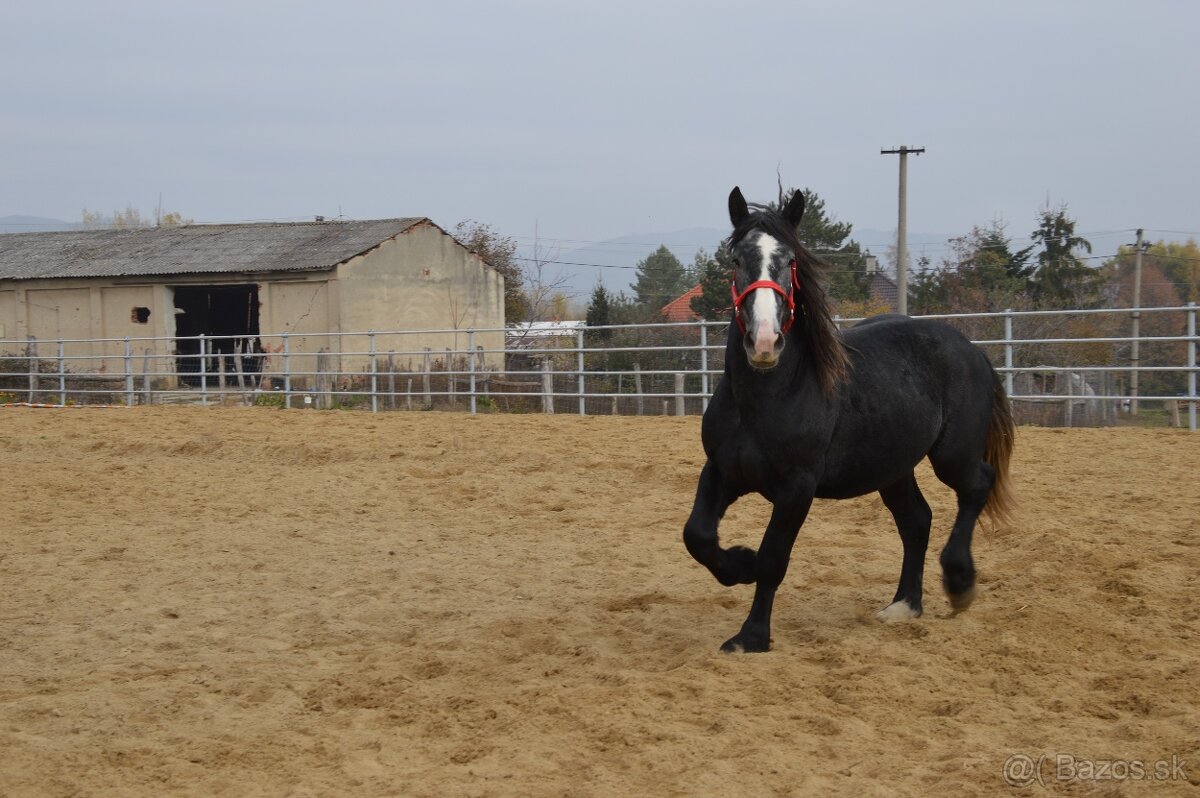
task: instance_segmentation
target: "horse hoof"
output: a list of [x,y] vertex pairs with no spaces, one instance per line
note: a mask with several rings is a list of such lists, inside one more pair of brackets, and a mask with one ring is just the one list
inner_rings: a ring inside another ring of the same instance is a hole
[[723,643],[720,650],[724,653],[761,653],[769,651],[770,647],[769,640],[764,641],[740,634]]
[[895,623],[915,619],[920,617],[922,613],[921,609],[912,607],[907,600],[901,600],[892,603],[883,609],[877,612],[875,616],[877,620],[883,623]]
[[976,597],[976,586],[972,586],[959,594],[947,593],[948,599],[952,607],[955,612],[960,612],[967,609]]
[[753,584],[756,580],[756,551],[743,546],[734,546],[723,552],[722,563],[716,575],[719,582],[724,586],[731,586],[737,584]]

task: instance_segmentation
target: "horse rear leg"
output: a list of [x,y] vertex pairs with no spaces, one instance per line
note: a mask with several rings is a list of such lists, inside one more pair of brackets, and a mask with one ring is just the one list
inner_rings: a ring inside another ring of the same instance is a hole
[[986,503],[995,478],[993,466],[979,460],[959,464],[939,462],[931,457],[935,471],[940,480],[956,491],[958,502],[958,512],[949,538],[940,555],[943,577],[943,586],[954,610],[964,610],[971,604],[975,596],[976,571],[971,554],[972,535],[978,518]]
[[898,587],[892,603],[876,614],[877,619],[884,622],[896,621],[919,617],[922,613],[922,592],[923,572],[932,518],[932,513],[918,486],[914,476],[911,472],[908,476],[881,490],[880,495],[895,520],[903,544],[903,560]]

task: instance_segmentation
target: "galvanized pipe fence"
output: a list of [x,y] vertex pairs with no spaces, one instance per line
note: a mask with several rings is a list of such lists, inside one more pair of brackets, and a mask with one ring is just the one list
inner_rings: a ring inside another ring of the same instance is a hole
[[[256,336],[134,337],[90,339],[0,340],[0,403],[49,405],[234,404],[381,410],[455,409],[473,413],[487,411],[647,415],[684,415],[702,413],[723,370],[728,322],[595,326],[550,325],[545,329],[462,329],[260,334]],[[1127,335],[1130,309],[1013,311],[932,316],[958,327],[987,352],[1003,377],[1020,422],[1068,426],[1125,423],[1140,414],[1194,430],[1197,426],[1196,306],[1141,309],[1141,336]],[[1138,361],[1132,361],[1133,342],[1138,341]],[[858,319],[836,320],[844,328]]]

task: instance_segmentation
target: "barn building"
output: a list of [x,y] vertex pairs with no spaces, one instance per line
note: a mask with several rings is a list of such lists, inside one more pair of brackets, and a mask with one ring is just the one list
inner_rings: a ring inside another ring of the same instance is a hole
[[[504,288],[502,276],[427,218],[402,218],[385,220],[205,225],[142,229],[0,234],[0,353],[33,338],[45,349],[45,343],[65,339],[68,358],[117,355],[123,338],[165,339],[164,355],[194,355],[198,350],[195,336],[233,336],[277,347],[280,335],[287,332],[292,353],[342,352],[342,339],[326,333],[390,330],[494,330],[476,335],[476,348],[503,350]],[[406,336],[398,346],[409,350],[461,348],[461,335]],[[102,344],[79,339],[110,339]],[[188,371],[184,356],[178,370]]]

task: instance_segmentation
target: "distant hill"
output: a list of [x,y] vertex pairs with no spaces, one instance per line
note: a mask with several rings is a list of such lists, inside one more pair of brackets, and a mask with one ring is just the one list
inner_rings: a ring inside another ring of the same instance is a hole
[[[726,231],[703,228],[691,228],[672,232],[632,234],[568,250],[560,250],[546,267],[544,276],[551,280],[560,277],[564,280],[566,292],[585,301],[597,283],[602,283],[609,291],[629,293],[637,264],[664,244],[685,266],[692,263],[698,250],[702,249],[711,254],[726,235]],[[529,257],[528,253],[520,253],[524,257]]]
[[0,217],[0,233],[47,232],[62,231],[79,229],[82,225],[52,218],[18,215]]

